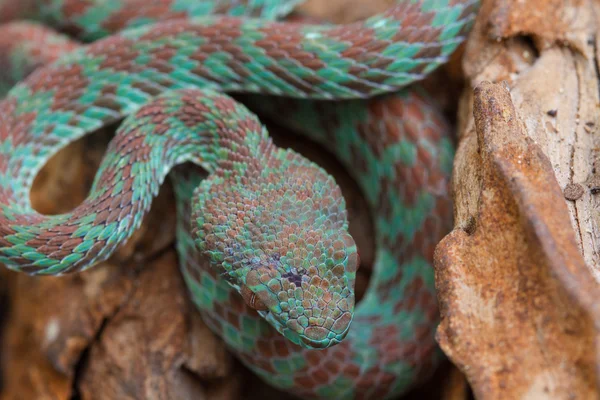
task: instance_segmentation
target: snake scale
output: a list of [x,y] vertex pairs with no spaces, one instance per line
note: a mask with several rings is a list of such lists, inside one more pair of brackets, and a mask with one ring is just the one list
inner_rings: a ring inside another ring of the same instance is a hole
[[[287,14],[299,1],[255,0],[188,1],[184,0],[133,0],[107,1],[45,0],[28,7],[6,0],[0,3],[0,42],[3,89],[12,86],[0,104],[0,261],[9,268],[31,274],[55,275],[84,270],[109,257],[138,227],[167,175],[173,180],[178,206],[177,248],[186,285],[203,318],[245,365],[270,384],[304,398],[377,399],[396,397],[430,374],[441,358],[433,337],[438,319],[432,268],[433,248],[450,227],[451,211],[447,188],[453,150],[446,123],[420,89],[400,89],[420,79],[446,61],[468,32],[479,4],[477,0],[404,0],[366,21],[344,25],[321,25],[271,21]],[[376,258],[372,278],[362,301],[355,307],[354,284],[359,261],[356,245],[349,233],[345,201],[337,184],[323,169],[294,152],[276,147],[261,123],[248,108],[272,115],[326,147],[346,166],[365,194],[375,225]],[[34,177],[47,160],[70,142],[118,120],[123,120],[110,144],[87,199],[69,214],[43,216],[30,207],[29,193]],[[33,19],[69,34],[73,39],[31,22],[7,22],[23,18]],[[247,107],[222,92],[244,93]]]

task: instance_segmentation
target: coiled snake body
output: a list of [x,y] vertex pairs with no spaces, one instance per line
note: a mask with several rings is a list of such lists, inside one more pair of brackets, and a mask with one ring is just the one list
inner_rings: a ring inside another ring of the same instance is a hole
[[[433,247],[449,227],[450,209],[446,188],[452,149],[443,120],[418,90],[396,92],[441,65],[462,40],[472,22],[478,1],[402,0],[383,13],[360,23],[340,26],[308,25],[267,21],[288,12],[297,1],[218,1],[192,2],[148,1],[97,2],[78,7],[75,0],[44,2],[38,17],[88,41],[134,25],[138,25],[84,46],[25,22],[0,26],[5,80],[12,81],[33,72],[8,92],[0,104],[0,261],[10,268],[32,274],[59,274],[85,269],[109,257],[137,228],[163,181],[170,172],[177,192],[179,223],[177,244],[184,279],[206,322],[251,369],[269,383],[303,397],[336,398],[386,398],[400,394],[431,371],[440,356],[433,341],[437,318],[432,267]],[[274,146],[257,117],[222,91],[254,93],[248,104],[277,116],[330,149],[343,162],[363,189],[375,220],[376,258],[371,285],[355,310],[354,282],[359,261],[356,247],[347,230],[345,202],[335,181],[321,168],[297,154]],[[125,117],[108,149],[87,200],[67,215],[44,216],[32,209],[28,196],[34,176],[50,157],[69,142]],[[195,168],[170,170],[187,161],[204,168],[207,178]],[[202,16],[217,11],[261,17]],[[34,39],[43,37],[53,46],[37,46]],[[389,92],[394,94],[360,100]],[[286,96],[285,100],[262,95]]]

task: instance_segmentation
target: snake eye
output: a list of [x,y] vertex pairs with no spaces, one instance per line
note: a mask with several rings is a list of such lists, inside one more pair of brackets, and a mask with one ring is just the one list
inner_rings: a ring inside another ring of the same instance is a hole
[[244,301],[249,307],[258,311],[267,311],[268,309],[266,305],[260,300],[252,290],[245,285],[241,286],[241,294]]

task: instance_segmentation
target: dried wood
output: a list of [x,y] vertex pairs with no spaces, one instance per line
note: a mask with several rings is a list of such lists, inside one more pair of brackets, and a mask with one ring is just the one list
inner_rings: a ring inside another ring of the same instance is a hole
[[438,339],[444,351],[467,376],[478,399],[528,398],[543,399],[598,398],[598,331],[599,311],[596,304],[599,297],[597,239],[598,225],[598,196],[595,190],[598,128],[598,3],[583,0],[516,1],[485,1],[465,53],[463,64],[469,86],[461,100],[459,119],[460,142],[454,165],[455,230],[443,240],[436,250],[436,277],[443,320],[438,331]]

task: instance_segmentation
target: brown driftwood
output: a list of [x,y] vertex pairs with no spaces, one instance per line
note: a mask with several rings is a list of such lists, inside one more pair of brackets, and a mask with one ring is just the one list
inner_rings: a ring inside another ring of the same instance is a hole
[[598,284],[598,209],[596,163],[598,130],[598,4],[588,0],[511,1],[486,1],[466,49],[463,65],[470,85],[461,101],[459,134],[461,138],[454,165],[455,230],[443,240],[436,250],[436,279],[443,320],[438,330],[438,339],[444,351],[466,375],[478,399],[590,399],[599,397],[597,367],[599,358],[598,335],[600,290]]

